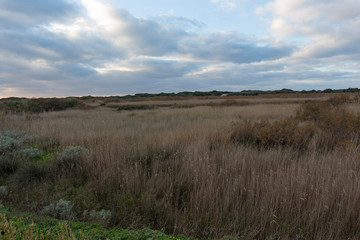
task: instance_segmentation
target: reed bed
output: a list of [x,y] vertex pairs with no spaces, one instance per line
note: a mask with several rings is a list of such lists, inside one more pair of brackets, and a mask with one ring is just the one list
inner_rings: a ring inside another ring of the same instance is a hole
[[[318,151],[313,147],[304,151],[284,146],[258,146],[229,141],[232,123],[245,120],[275,122],[295,115],[299,104],[291,102],[277,103],[222,107],[200,106],[189,108],[163,108],[148,110],[121,111],[105,108],[90,110],[69,110],[61,112],[52,112],[29,116],[24,114],[2,116],[2,129],[19,130],[43,139],[51,139],[58,142],[60,148],[78,145],[90,150],[83,159],[81,170],[87,177],[83,183],[76,182],[76,176],[73,172],[59,176],[55,182],[45,180],[35,186],[26,186],[20,190],[14,189],[9,200],[24,208],[30,206],[34,212],[60,198],[72,200],[78,219],[85,209],[109,209],[112,213],[110,225],[125,227],[150,227],[171,234],[181,234],[202,238],[221,238],[227,235],[243,239],[358,239],[360,235],[360,165],[358,148],[336,148],[330,151]],[[357,111],[356,102],[350,108]]]

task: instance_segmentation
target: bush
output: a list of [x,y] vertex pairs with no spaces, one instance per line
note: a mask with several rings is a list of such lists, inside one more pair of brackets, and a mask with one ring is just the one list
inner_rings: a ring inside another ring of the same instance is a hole
[[287,119],[278,121],[271,123],[267,121],[254,122],[248,121],[241,122],[233,124],[232,129],[230,135],[230,139],[232,142],[236,142],[244,144],[253,144],[266,147],[280,146],[293,147],[299,149],[303,149],[307,147],[307,144],[314,135],[315,129],[312,124],[305,124],[301,125],[293,118],[287,118]]
[[6,100],[0,103],[0,110],[4,111],[7,113],[17,113],[19,112],[38,113],[50,111],[58,111],[65,110],[68,108],[72,108],[79,105],[79,101],[75,98],[33,98],[31,99],[20,99]]
[[7,191],[7,187],[5,186],[0,186],[0,194],[6,195],[8,192]]
[[36,148],[28,148],[20,150],[18,150],[16,155],[17,155],[23,159],[31,159],[39,157],[41,154],[40,150]]
[[360,137],[360,115],[346,111],[342,106],[346,103],[351,101],[348,97],[340,96],[331,98],[327,101],[309,102],[303,103],[296,112],[296,116],[273,122],[264,121],[256,122],[245,121],[239,122],[233,124],[229,135],[230,141],[245,144],[252,144],[265,147],[282,146],[290,147],[301,150],[307,149],[311,145],[310,142],[314,143],[317,150],[331,150],[337,148],[353,148],[359,145],[360,142],[356,142]]
[[97,211],[93,210],[90,212],[90,216],[92,219],[105,221],[109,220],[109,219],[111,215],[111,211],[102,209],[103,210]]
[[337,96],[327,99],[329,100],[323,101],[311,101],[303,103],[296,112],[296,118],[303,121],[317,121],[322,119],[320,118],[326,118],[327,114],[328,116],[330,112],[337,110],[341,110],[343,105],[352,101],[349,97],[344,95],[339,95],[341,96]]
[[23,143],[22,142],[22,141],[15,139],[5,135],[0,135],[0,155],[5,155],[16,150],[20,148]]
[[105,210],[103,209],[99,211],[93,210],[89,212],[86,209],[83,213],[83,217],[86,219],[89,219],[90,221],[99,223],[105,225],[106,225],[109,223],[111,216],[111,211],[109,210]]
[[81,159],[84,154],[88,152],[89,151],[85,148],[80,146],[68,146],[57,158],[55,161],[56,166],[62,169],[66,168],[67,169],[71,169],[80,165]]
[[6,155],[19,149],[25,144],[30,142],[34,140],[34,137],[32,137],[22,132],[18,131],[4,131],[0,132],[0,155]]
[[75,99],[65,99],[53,98],[45,99],[38,98],[34,99],[31,99],[27,100],[26,105],[25,111],[33,113],[40,113],[46,111],[46,112],[51,111],[60,111],[65,110],[68,108],[73,107],[77,105],[77,100]]
[[67,108],[72,108],[78,105],[79,103],[79,101],[75,98],[67,98],[66,100],[65,98],[65,103]]
[[2,131],[0,134],[0,173],[1,175],[14,173],[20,166],[24,159],[28,159],[40,154],[38,150],[34,148],[22,149],[27,144],[31,142],[34,138],[22,132],[18,131]]
[[52,217],[64,220],[71,220],[74,218],[74,214],[73,214],[71,202],[63,199],[61,199],[56,202],[57,203],[52,203],[49,205],[44,207],[42,211],[43,214]]

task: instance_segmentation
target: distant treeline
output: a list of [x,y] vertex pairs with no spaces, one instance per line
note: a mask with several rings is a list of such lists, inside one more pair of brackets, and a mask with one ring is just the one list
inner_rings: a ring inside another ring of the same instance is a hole
[[[138,93],[133,95],[117,96],[109,96],[112,98],[116,98],[125,99],[143,97],[185,97],[216,96],[253,96],[271,94],[280,94],[303,93],[339,93],[356,92],[360,92],[360,89],[356,88],[340,89],[336,89],[314,90],[304,90],[298,91],[284,88],[280,90],[270,90],[266,91],[260,90],[244,90],[240,92],[220,91],[212,90],[214,91],[185,91],[177,93],[163,93],[165,92],[157,93]],[[88,96],[84,96],[79,98],[82,99],[105,98],[109,98],[109,97],[100,97]]]
[[132,95],[118,96],[108,96],[106,97],[90,96],[59,98],[24,98],[12,97],[0,99],[0,111],[11,112],[23,112],[38,113],[52,111],[61,111],[81,105],[82,101],[92,99],[128,99],[141,98],[164,97],[200,97],[223,96],[252,96],[274,94],[315,93],[347,93],[351,92],[353,93],[360,92],[360,89],[356,88],[340,89],[310,90],[304,90],[298,91],[284,88],[280,90],[270,90],[266,91],[260,90],[244,90],[240,92],[220,91],[212,90],[214,91],[185,91],[177,93],[140,93]]

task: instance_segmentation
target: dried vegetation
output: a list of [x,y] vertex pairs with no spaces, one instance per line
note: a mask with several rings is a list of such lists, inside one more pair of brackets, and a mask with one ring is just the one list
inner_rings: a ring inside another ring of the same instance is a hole
[[[19,130],[42,139],[52,139],[48,147],[38,139],[38,149],[53,149],[48,160],[38,159],[48,171],[36,183],[20,187],[12,184],[13,179],[22,172],[18,169],[9,170],[1,179],[0,185],[7,186],[6,201],[40,213],[44,207],[61,199],[71,200],[73,217],[87,221],[84,211],[109,209],[112,215],[105,224],[126,227],[151,227],[172,234],[182,234],[190,236],[219,238],[229,235],[243,239],[358,239],[360,235],[360,176],[359,147],[360,118],[357,112],[357,97],[337,96],[325,100],[307,101],[300,104],[284,100],[280,103],[254,103],[250,97],[242,104],[221,100],[217,106],[198,106],[191,108],[159,108],[118,112],[112,108],[101,108],[93,110],[71,110],[38,114],[38,118],[28,118],[24,115],[4,115],[2,129]],[[66,146],[82,146],[68,150]],[[47,177],[50,171],[57,174]]]

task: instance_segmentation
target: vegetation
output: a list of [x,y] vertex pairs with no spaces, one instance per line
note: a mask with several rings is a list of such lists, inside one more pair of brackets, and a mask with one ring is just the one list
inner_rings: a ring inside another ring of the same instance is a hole
[[128,111],[135,110],[145,110],[154,109],[154,106],[148,105],[122,105],[117,108],[118,111],[126,110]]
[[75,107],[79,104],[78,100],[75,98],[35,98],[31,99],[17,98],[10,98],[6,99],[2,99],[0,102],[0,110],[7,112],[23,112],[38,113],[52,111],[60,111]]
[[[114,98],[104,99],[81,99],[82,104],[94,107],[85,111],[76,107],[65,111],[50,111],[32,115],[25,113],[2,113],[1,118],[0,145],[1,157],[0,198],[3,204],[36,214],[42,219],[52,217],[69,221],[59,224],[58,220],[28,220],[3,213],[2,226],[14,226],[19,234],[26,234],[32,221],[34,221],[32,233],[45,234],[49,229],[55,238],[68,236],[80,239],[79,231],[103,239],[116,237],[114,227],[144,229],[140,231],[124,230],[129,239],[159,236],[168,237],[151,229],[157,229],[171,235],[183,235],[201,238],[230,239],[230,237],[242,239],[360,239],[360,178],[359,152],[360,114],[359,95],[355,93],[322,93],[313,95],[273,95],[244,97],[239,96],[169,99],[131,99],[120,101]],[[121,105],[150,105],[154,107],[143,112],[141,108],[130,111],[115,111]],[[46,231],[34,230],[47,225]]]
[[[139,93],[132,95],[119,96],[101,97],[88,96],[78,97],[56,98],[33,98],[29,99],[25,98],[11,97],[0,99],[0,111],[15,113],[23,112],[34,113],[39,113],[53,111],[60,111],[72,108],[86,108],[83,102],[94,100],[104,100],[110,102],[116,102],[124,100],[158,99],[158,98],[167,100],[172,99],[178,100],[183,98],[196,97],[208,97],[231,96],[250,96],[273,95],[288,95],[303,94],[351,93],[359,93],[360,89],[356,88],[340,89],[310,90],[295,91],[293,90],[284,88],[280,90],[271,90],[267,91],[259,90],[244,90],[240,92],[218,91],[215,90],[206,92],[196,91],[193,92],[187,91],[176,93],[156,93],[152,94],[148,93]],[[139,105],[123,105],[118,107],[119,112],[121,110],[154,109],[154,106],[141,104]]]
[[150,239],[167,240],[176,239],[180,240],[185,239],[190,239],[181,236],[177,237],[170,236],[158,231],[154,231],[149,229],[137,230],[128,230],[116,228],[110,229],[106,229],[100,225],[74,221],[70,222],[66,221],[61,221],[46,217],[39,217],[34,215],[21,213],[22,212],[15,212],[11,209],[0,205],[0,225],[1,239],[6,239],[19,240],[23,239],[32,240],[39,239],[70,240],[81,239],[85,240],[114,239],[124,240],[129,239],[134,239],[145,240]]
[[290,147],[296,150],[307,150],[312,147],[314,151],[325,150],[332,150],[336,148],[357,148],[359,144],[358,140],[360,136],[360,114],[350,112],[343,108],[343,104],[351,102],[350,97],[341,96],[337,96],[321,102],[306,102],[301,104],[295,115],[284,119],[273,122],[266,120],[258,121],[260,122],[244,121],[234,123],[230,136],[230,141],[248,144],[252,144],[264,147],[281,146]]

